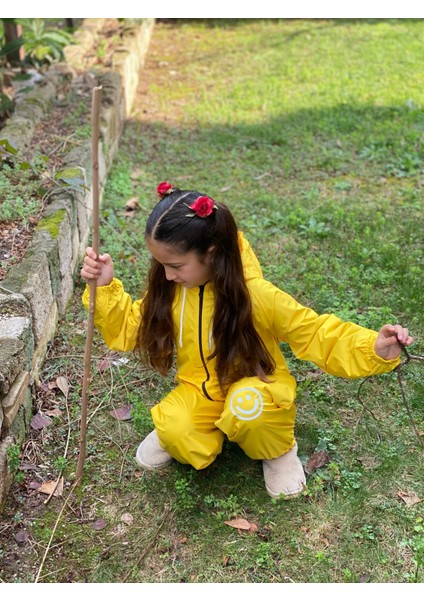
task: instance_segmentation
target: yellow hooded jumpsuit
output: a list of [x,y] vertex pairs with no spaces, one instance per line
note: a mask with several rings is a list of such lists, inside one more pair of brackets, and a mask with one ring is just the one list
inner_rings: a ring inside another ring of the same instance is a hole
[[[239,241],[245,276],[252,301],[254,326],[277,364],[268,384],[255,377],[244,378],[232,385],[224,397],[219,386],[213,360],[207,360],[213,349],[212,328],[214,296],[212,283],[189,289],[177,284],[172,310],[173,315],[177,361],[176,387],[160,402],[150,410],[162,446],[175,459],[199,469],[207,468],[221,451],[225,434],[229,440],[238,444],[251,459],[273,459],[294,447],[295,400],[296,384],[288,369],[280,348],[279,342],[287,342],[297,357],[314,363],[327,373],[346,378],[356,378],[389,372],[399,364],[399,359],[385,360],[376,355],[373,348],[378,333],[349,322],[344,322],[330,314],[319,315],[264,279],[259,263],[248,242],[240,232]],[[134,350],[141,317],[142,298],[134,302],[124,290],[121,282],[116,278],[107,286],[98,287],[96,293],[95,325],[110,349],[128,351]],[[89,294],[88,285],[83,296],[83,303],[88,308]]]

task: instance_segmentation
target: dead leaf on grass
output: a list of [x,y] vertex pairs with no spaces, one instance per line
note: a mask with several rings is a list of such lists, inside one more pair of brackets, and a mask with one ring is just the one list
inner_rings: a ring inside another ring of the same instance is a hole
[[422,501],[416,493],[417,492],[405,492],[401,490],[399,492],[398,490],[398,495],[405,503],[408,507],[411,507],[421,502]]
[[108,358],[103,358],[98,361],[98,365],[97,367],[99,372],[103,373],[105,371],[111,367],[111,360]]
[[251,533],[258,531],[258,526],[254,523],[250,522],[247,520],[243,518],[238,518],[228,521],[224,521],[224,524],[237,529],[240,530],[245,530],[250,532]]
[[42,484],[40,482],[36,481],[31,481],[33,482],[30,482],[28,487],[31,489],[38,490],[39,490]]
[[29,539],[29,535],[27,531],[25,530],[21,530],[14,534],[14,536],[15,540],[19,543],[24,543],[28,541]]
[[325,451],[321,450],[312,455],[307,461],[305,465],[305,471],[308,475],[313,472],[317,469],[322,467],[326,465],[330,462],[330,458],[329,454]]
[[116,409],[109,411],[109,414],[118,420],[130,420],[131,418],[132,405],[131,404],[127,404],[120,407]]
[[121,517],[121,521],[127,525],[132,525],[134,520],[134,518],[132,514],[128,513],[124,513]]
[[42,483],[38,490],[38,491],[47,495],[52,495],[57,497],[62,496],[63,492],[64,482],[64,478],[60,477],[58,481],[55,480],[51,481],[50,480]]
[[105,519],[97,519],[92,525],[92,529],[96,530],[97,531],[101,530],[107,526],[107,523]]
[[48,426],[52,423],[52,419],[49,417],[40,413],[37,413],[31,420],[30,425],[32,429],[36,430],[40,430]]
[[139,204],[139,200],[135,197],[133,197],[126,202],[125,207],[125,215],[128,216],[128,213],[132,213],[138,209]]
[[305,377],[307,380],[311,380],[313,381],[318,379],[322,376],[324,372],[321,370],[310,370],[306,372]]
[[45,414],[52,417],[56,416],[60,416],[62,415],[62,411],[60,409],[56,408],[57,409],[47,410]]
[[69,386],[67,378],[63,376],[59,376],[56,380],[56,384],[59,389],[61,390],[67,400],[68,397],[69,391]]
[[176,541],[177,541],[177,544],[183,544],[187,543],[188,539],[187,536],[181,535],[183,536],[178,537]]

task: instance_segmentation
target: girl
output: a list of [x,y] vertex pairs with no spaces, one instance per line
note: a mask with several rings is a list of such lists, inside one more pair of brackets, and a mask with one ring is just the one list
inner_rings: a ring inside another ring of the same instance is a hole
[[[262,460],[266,489],[271,497],[296,496],[304,488],[305,478],[294,435],[295,413],[295,381],[289,372],[278,343],[288,343],[298,358],[311,361],[328,373],[345,378],[357,378],[388,372],[400,363],[401,343],[408,347],[413,341],[406,329],[399,325],[385,325],[378,333],[339,319],[329,314],[319,315],[263,279],[260,265],[249,244],[237,227],[231,212],[225,205],[195,191],[182,191],[163,181],[157,188],[160,199],[148,219],[144,236],[152,258],[146,294],[134,303],[114,274],[112,259],[107,253],[97,257],[91,248],[87,248],[81,275],[85,281],[97,280],[95,324],[109,348],[123,351],[136,350],[155,369],[165,375],[171,367],[176,353],[176,387],[151,412],[155,428],[140,445],[136,454],[137,464],[146,469],[162,469],[174,459],[202,470],[211,464],[222,449],[224,436],[238,444],[250,458]],[[87,308],[89,300],[88,285],[82,299]]]

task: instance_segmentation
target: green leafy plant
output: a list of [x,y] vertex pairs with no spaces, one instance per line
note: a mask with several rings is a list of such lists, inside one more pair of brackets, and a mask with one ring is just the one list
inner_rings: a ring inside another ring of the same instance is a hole
[[19,469],[21,458],[21,449],[19,444],[11,444],[7,449],[7,453],[8,465],[11,471],[14,475],[16,481],[20,482],[24,479],[25,475],[23,472],[19,471]]
[[193,487],[193,472],[189,472],[187,475],[176,478],[174,485],[176,494],[176,504],[179,509],[184,510],[188,510],[192,509],[196,506],[197,502]]
[[16,22],[22,25],[22,35],[18,38],[7,43],[3,43],[0,49],[0,59],[23,46],[25,50],[25,63],[29,63],[37,67],[59,61],[63,58],[63,51],[64,47],[72,43],[73,39],[71,34],[64,30],[57,28],[47,27],[45,20],[40,18],[30,19],[16,19]]

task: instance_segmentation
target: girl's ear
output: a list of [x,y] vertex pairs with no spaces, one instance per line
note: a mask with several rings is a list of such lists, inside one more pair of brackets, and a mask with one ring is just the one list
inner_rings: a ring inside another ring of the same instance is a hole
[[213,261],[216,250],[216,246],[215,245],[211,245],[206,252],[205,256],[206,262],[210,264]]

